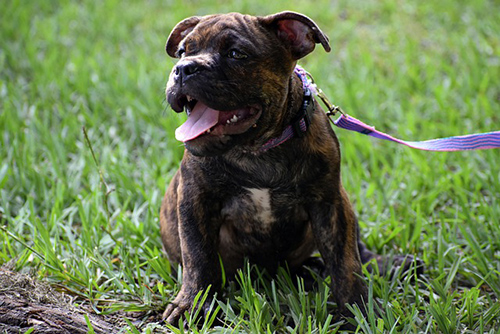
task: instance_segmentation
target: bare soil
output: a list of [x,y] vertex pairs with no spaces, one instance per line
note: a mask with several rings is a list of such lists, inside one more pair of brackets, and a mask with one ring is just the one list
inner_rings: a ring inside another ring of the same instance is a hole
[[28,275],[15,272],[4,266],[0,268],[0,333],[24,333],[30,329],[34,329],[33,333],[60,333],[83,334],[91,332],[87,324],[86,315],[95,333],[104,333],[109,334],[118,332],[124,323],[121,316],[109,316],[99,315],[90,310],[74,306],[71,297],[55,290],[48,284]]

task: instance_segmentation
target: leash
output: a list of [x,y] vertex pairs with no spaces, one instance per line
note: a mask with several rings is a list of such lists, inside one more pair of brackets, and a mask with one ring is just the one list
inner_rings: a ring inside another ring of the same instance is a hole
[[[297,66],[294,71],[302,80],[304,91],[309,90],[315,95],[324,103],[328,110],[326,113],[331,123],[340,128],[361,133],[376,138],[395,142],[416,149],[430,151],[459,151],[500,148],[500,131],[481,133],[420,141],[405,141],[375,129],[375,127],[368,125],[357,119],[348,115],[339,107],[332,104],[328,99],[321,89],[317,87],[311,75],[301,67]],[[333,118],[338,112],[341,116],[334,121]]]

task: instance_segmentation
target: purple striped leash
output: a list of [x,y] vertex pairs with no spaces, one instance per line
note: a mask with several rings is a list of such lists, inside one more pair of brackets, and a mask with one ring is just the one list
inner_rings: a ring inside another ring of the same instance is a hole
[[[496,131],[484,133],[480,133],[421,141],[406,141],[399,139],[380,131],[376,130],[375,127],[370,126],[355,118],[346,114],[338,107],[330,103],[326,96],[316,85],[311,75],[298,65],[294,71],[300,76],[304,84],[325,104],[328,109],[327,115],[332,123],[337,127],[371,136],[376,138],[395,142],[416,149],[431,151],[459,151],[500,148],[500,131]],[[336,120],[331,119],[338,113],[342,115]]]
[[341,114],[339,118],[332,123],[339,127],[348,130],[357,132],[380,139],[392,141],[412,148],[429,151],[460,151],[486,149],[500,148],[500,131],[481,133],[443,138],[421,141],[406,141],[396,138],[377,130],[355,118],[345,114]]

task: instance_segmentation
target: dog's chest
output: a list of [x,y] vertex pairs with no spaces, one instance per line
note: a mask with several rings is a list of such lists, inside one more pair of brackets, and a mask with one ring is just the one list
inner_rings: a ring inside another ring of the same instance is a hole
[[223,203],[222,210],[222,224],[220,232],[220,250],[227,263],[241,263],[244,256],[249,258],[256,263],[269,267],[273,267],[282,261],[295,260],[305,254],[309,255],[314,247],[311,237],[308,221],[309,219],[300,197],[290,193],[266,188],[242,188],[236,194]]
[[273,211],[273,202],[271,190],[266,188],[243,188],[241,193],[229,199],[224,205],[222,211],[222,217],[226,223],[230,223],[236,227],[248,233],[257,230],[265,231],[269,229],[276,220]]
[[252,206],[254,211],[256,212],[255,217],[258,220],[265,226],[271,225],[274,221],[274,218],[271,205],[271,200],[270,189],[265,189],[251,188],[247,189],[249,193],[248,197],[249,197],[250,206]]
[[231,226],[231,228],[242,233],[251,234],[262,234],[273,235],[282,233],[281,228],[291,229],[298,227],[308,220],[308,216],[299,199],[289,193],[281,193],[275,190],[267,188],[242,188],[240,192],[229,199],[222,205],[222,212],[223,224]]

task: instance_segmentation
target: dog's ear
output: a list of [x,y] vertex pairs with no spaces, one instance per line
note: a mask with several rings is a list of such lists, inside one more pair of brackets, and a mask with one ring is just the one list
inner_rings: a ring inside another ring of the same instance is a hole
[[192,16],[194,17],[187,18],[178,23],[174,28],[170,34],[167,40],[166,47],[166,51],[168,55],[175,58],[179,43],[189,34],[200,21],[201,18],[197,16]]
[[324,48],[328,53],[331,50],[328,38],[319,28],[314,21],[304,15],[294,12],[286,11],[260,18],[261,23],[271,29],[275,30],[279,38],[289,45],[291,50],[292,55],[295,59],[299,59],[305,56],[314,50],[316,43],[321,43]]

